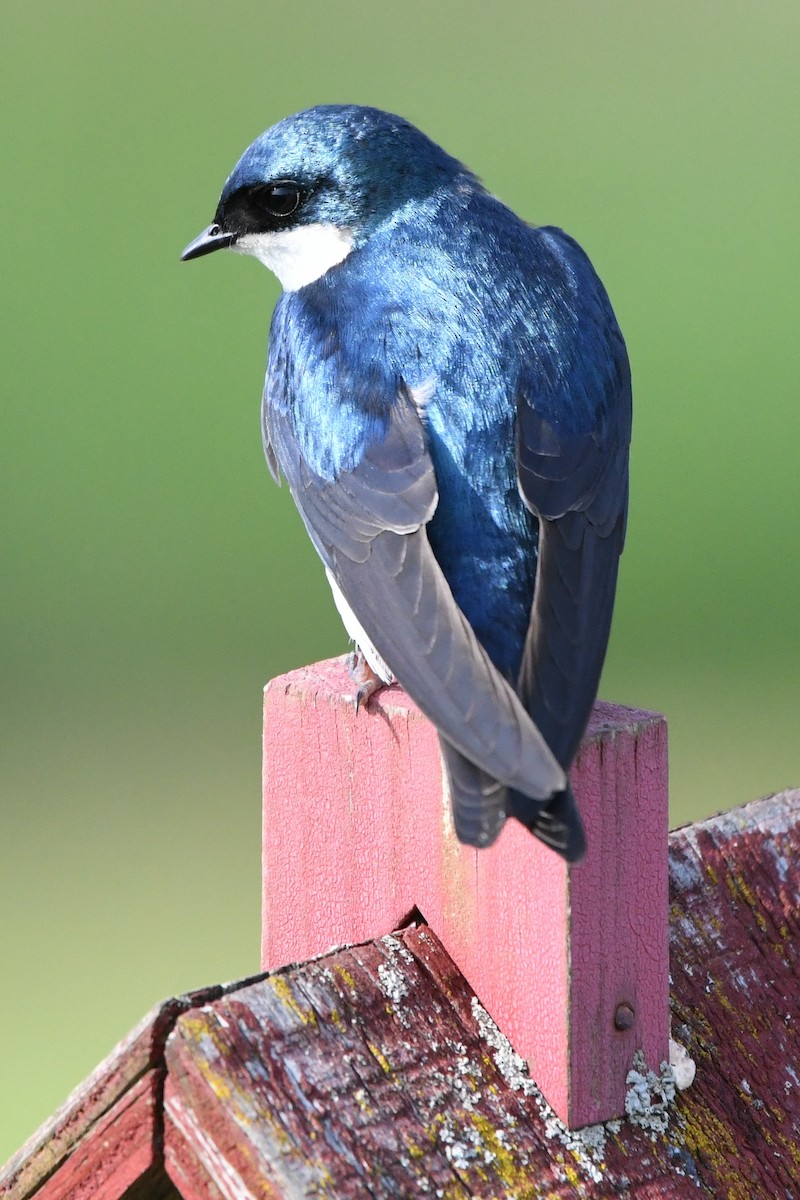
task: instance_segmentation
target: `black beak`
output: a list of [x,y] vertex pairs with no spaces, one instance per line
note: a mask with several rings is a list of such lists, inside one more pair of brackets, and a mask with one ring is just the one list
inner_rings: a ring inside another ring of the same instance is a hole
[[181,261],[185,261],[202,256],[216,250],[231,246],[236,241],[237,235],[233,233],[224,232],[218,224],[214,223],[207,228],[186,247],[181,255]]

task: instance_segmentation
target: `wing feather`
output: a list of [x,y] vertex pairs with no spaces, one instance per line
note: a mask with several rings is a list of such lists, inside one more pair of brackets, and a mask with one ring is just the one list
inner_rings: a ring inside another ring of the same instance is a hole
[[[631,427],[631,386],[626,350],[605,292],[581,252],[567,236],[551,230],[551,240],[582,274],[583,324],[573,331],[573,345],[565,350],[563,373],[554,384],[531,372],[520,391],[517,407],[517,454],[520,492],[528,508],[540,519],[539,552],[533,605],[517,686],[526,707],[565,771],[577,753],[596,695],[609,636],[620,553],[624,543],[628,494],[628,455]],[[578,417],[575,395],[585,401]]]
[[[446,744],[501,786],[485,789],[487,810],[504,788],[516,788],[535,798],[546,798],[565,785],[564,774],[511,686],[499,675],[457,604],[428,542],[425,525],[435,510],[438,497],[433,467],[426,445],[423,425],[406,392],[402,389],[390,411],[385,438],[371,446],[358,465],[331,482],[314,475],[301,458],[289,421],[273,411],[264,414],[269,423],[269,436],[313,541],[347,602],[380,655],[425,714],[435,724]],[[482,845],[495,836],[501,822],[496,814],[466,823]],[[459,790],[454,784],[454,805],[458,805]]]

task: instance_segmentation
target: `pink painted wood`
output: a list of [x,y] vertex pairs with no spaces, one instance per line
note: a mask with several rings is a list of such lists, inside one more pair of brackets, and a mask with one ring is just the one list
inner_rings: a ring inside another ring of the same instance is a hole
[[156,1125],[158,1120],[157,1108],[160,1102],[160,1079],[158,1071],[149,1071],[122,1095],[110,1111],[93,1127],[56,1172],[46,1180],[35,1194],[39,1200],[122,1200],[131,1187],[158,1162]]
[[666,722],[657,714],[598,702],[573,772],[573,783],[587,827],[589,851],[583,864],[570,869],[512,820],[491,849],[478,851],[459,845],[453,830],[435,730],[397,686],[378,694],[367,711],[355,714],[344,658],[304,668],[273,680],[265,690],[262,965],[266,970],[321,954],[336,945],[363,941],[400,927],[415,908],[436,933],[496,1022],[531,1065],[532,1075],[559,1116],[573,1128],[624,1115],[625,1077],[637,1048],[656,1069],[668,1053],[667,820]]

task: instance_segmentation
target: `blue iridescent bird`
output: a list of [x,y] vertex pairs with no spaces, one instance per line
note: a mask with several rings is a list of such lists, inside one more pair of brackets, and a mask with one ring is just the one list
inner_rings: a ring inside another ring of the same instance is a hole
[[263,406],[264,447],[273,477],[284,475],[327,573],[340,614],[361,655],[360,696],[395,677],[437,727],[449,777],[455,828],[463,843],[491,845],[510,814],[571,862],[582,857],[586,839],[568,779],[596,694],[608,639],[626,519],[631,408],[630,374],[625,346],[604,288],[582,249],[559,228],[529,226],[489,193],[471,172],[402,118],[367,107],[327,105],[300,112],[269,129],[246,150],[224,186],[213,223],[184,250],[184,260],[226,247],[255,256],[277,275],[284,289],[273,314]]

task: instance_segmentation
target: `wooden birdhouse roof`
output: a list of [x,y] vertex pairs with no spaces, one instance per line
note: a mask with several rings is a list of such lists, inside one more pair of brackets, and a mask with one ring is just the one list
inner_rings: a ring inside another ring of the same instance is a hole
[[254,978],[167,1001],[152,1012],[0,1173],[0,1195],[9,1200],[168,1200],[322,1197],[558,1198],[623,1196],[638,1200],[708,1196],[742,1200],[800,1196],[800,874],[800,790],[768,798],[674,832],[669,839],[672,1034],[697,1065],[696,1080],[673,1099],[670,1073],[658,1077],[644,1066],[629,1077],[628,1118],[571,1132],[553,1114],[525,1068],[431,930],[422,925]]

